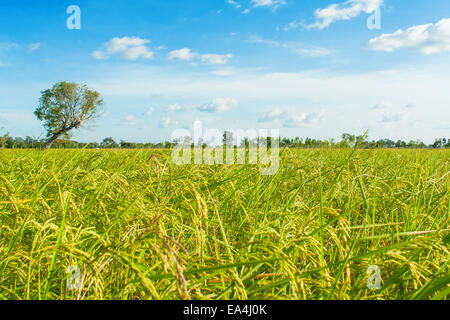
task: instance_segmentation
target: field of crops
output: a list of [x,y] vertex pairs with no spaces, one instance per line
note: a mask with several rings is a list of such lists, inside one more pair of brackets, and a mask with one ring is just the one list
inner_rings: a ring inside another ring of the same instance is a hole
[[[281,151],[279,172],[272,176],[261,176],[258,165],[196,166],[172,164],[168,150],[119,151],[89,150],[0,150],[0,299],[431,299],[446,299],[450,293],[449,280],[449,150],[302,150],[286,149]],[[379,267],[382,288],[369,289],[367,285],[373,275],[371,266]],[[67,270],[80,270],[79,286],[73,289],[67,286],[73,276]]]

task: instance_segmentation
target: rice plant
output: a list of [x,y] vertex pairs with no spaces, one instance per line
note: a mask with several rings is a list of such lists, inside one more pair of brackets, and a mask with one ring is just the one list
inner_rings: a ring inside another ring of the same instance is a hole
[[[450,293],[449,258],[449,150],[409,150],[283,149],[281,153],[279,172],[272,176],[262,176],[258,165],[173,165],[168,150],[0,150],[0,299],[209,299],[447,299]],[[371,266],[379,267],[379,286],[371,288]],[[80,273],[76,288],[68,286],[73,276],[71,267],[77,267]]]

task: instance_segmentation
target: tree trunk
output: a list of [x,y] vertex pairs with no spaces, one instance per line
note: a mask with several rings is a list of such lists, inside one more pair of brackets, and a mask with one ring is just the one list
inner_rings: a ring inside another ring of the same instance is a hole
[[55,140],[59,138],[59,137],[75,128],[77,128],[80,126],[81,122],[79,121],[74,121],[70,126],[66,127],[63,128],[53,134],[48,140],[45,145],[45,149],[49,149]]
[[55,140],[56,140],[63,134],[57,134],[55,135],[54,135],[48,139],[45,145],[45,149],[49,150],[52,144],[53,144]]

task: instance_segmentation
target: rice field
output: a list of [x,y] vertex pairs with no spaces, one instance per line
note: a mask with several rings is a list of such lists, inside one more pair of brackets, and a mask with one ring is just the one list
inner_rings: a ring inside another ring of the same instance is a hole
[[[281,151],[279,172],[272,176],[262,176],[258,165],[175,165],[171,163],[169,150],[0,150],[0,299],[125,299],[212,299],[447,299],[450,293],[449,258],[449,168],[450,150],[411,150],[285,149]],[[369,289],[368,284],[372,283],[378,267],[380,283]],[[79,270],[79,277],[74,280],[72,270]]]

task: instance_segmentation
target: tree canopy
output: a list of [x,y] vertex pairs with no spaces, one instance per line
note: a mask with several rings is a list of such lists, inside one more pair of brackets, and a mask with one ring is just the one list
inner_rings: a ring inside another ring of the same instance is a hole
[[66,82],[60,82],[55,84],[52,88],[41,92],[41,96],[39,105],[35,112],[36,117],[40,120],[44,122],[44,126],[47,131],[47,138],[46,147],[49,148],[54,141],[63,136],[68,138],[71,130],[80,128],[85,123],[94,119],[97,115],[103,103],[99,93],[88,89],[86,85],[80,85],[76,83]]

